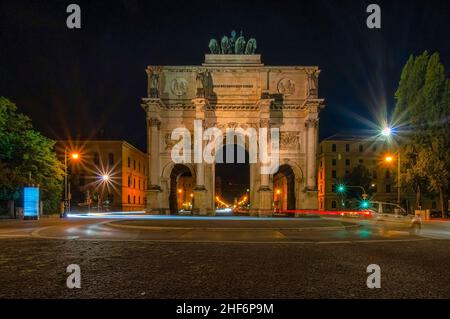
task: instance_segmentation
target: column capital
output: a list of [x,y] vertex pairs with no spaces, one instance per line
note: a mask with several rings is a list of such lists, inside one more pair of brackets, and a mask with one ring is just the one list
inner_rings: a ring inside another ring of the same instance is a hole
[[305,127],[308,128],[316,128],[318,127],[319,119],[317,118],[307,118],[305,121]]
[[147,116],[148,120],[152,119],[156,119],[160,121],[160,117],[161,109],[165,107],[166,106],[164,104],[160,98],[143,98],[142,101],[141,105],[145,111]]
[[148,126],[151,127],[157,127],[159,130],[161,123],[161,122],[160,118],[154,117],[148,119]]

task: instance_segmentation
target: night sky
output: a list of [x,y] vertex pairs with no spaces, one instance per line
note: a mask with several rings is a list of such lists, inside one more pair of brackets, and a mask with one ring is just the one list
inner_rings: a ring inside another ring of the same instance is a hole
[[[243,30],[246,38],[255,37],[258,42],[258,51],[266,65],[318,65],[322,70],[319,85],[319,94],[326,99],[327,107],[321,115],[320,136],[324,138],[339,131],[364,128],[364,122],[355,119],[352,112],[373,121],[375,114],[385,107],[392,110],[394,93],[402,67],[410,54],[418,54],[424,50],[439,51],[444,64],[450,70],[450,2],[446,0],[438,1],[358,1],[354,0],[326,1],[220,1],[152,1],[134,0],[112,1],[8,1],[0,0],[0,94],[14,101],[20,110],[32,118],[36,127],[53,139],[82,138],[97,136],[125,139],[145,151],[146,140],[145,116],[139,101],[146,93],[146,80],[145,67],[150,64],[163,65],[199,65],[208,51],[208,40],[213,37],[218,38],[234,29]],[[66,26],[66,6],[70,3],[80,4],[82,12],[82,30],[69,30]],[[369,3],[378,3],[382,9],[382,30],[371,30],[366,27],[366,8]]]

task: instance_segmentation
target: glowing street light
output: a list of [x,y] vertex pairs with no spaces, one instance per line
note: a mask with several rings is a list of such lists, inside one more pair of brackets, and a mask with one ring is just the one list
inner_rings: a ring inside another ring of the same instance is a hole
[[388,126],[384,127],[381,131],[381,135],[385,136],[386,137],[390,137],[392,133],[392,129],[389,127]]
[[393,161],[393,157],[390,155],[386,155],[384,159],[386,163],[391,163]]
[[106,182],[109,181],[110,177],[108,174],[105,174],[101,176],[102,181]]
[[69,148],[66,146],[64,150],[64,173],[65,171],[64,178],[64,212],[63,216],[65,217],[68,211],[70,211],[70,185],[68,181],[68,155],[71,157],[69,158],[76,161],[80,159],[80,154],[77,152],[73,152],[69,154]]

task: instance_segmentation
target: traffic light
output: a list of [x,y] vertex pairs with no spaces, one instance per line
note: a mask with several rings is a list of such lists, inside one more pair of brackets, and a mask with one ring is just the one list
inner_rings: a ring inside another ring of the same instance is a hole
[[344,193],[346,190],[346,186],[343,184],[339,184],[336,189],[337,193]]
[[363,209],[368,209],[370,207],[370,203],[369,200],[365,199],[363,199],[360,203],[360,208]]

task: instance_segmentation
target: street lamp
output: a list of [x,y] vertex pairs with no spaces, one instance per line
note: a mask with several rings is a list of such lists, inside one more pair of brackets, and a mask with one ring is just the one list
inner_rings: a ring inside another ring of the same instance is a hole
[[[397,204],[400,205],[400,201],[401,185],[401,156],[399,151],[395,152],[397,153]],[[384,161],[388,164],[392,163],[393,159],[394,160],[393,156],[389,155],[386,155],[384,159]]]
[[65,177],[64,181],[65,185],[64,194],[64,216],[66,215],[67,211],[70,211],[70,207],[68,195],[70,189],[70,185],[68,183],[68,155],[71,157],[69,158],[76,161],[80,159],[80,154],[77,152],[73,152],[69,154],[69,149],[66,145],[64,152],[65,170]]
[[388,126],[384,127],[381,131],[381,135],[385,136],[386,137],[390,137],[392,133],[392,129],[389,127]]
[[[400,152],[401,151],[397,150],[397,199],[397,204],[400,205],[401,181],[401,159]],[[385,136],[386,138],[390,138],[393,134],[393,128],[389,127],[390,126],[385,126],[381,131],[381,135]],[[384,158],[385,162],[389,164],[393,161],[393,157],[389,155],[388,155]]]

